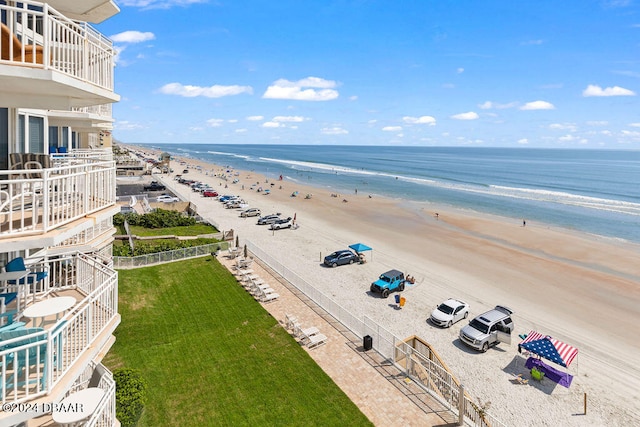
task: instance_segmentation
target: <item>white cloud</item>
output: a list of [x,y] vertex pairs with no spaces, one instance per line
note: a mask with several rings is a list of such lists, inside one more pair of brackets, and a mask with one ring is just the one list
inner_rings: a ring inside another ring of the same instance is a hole
[[163,86],[159,89],[160,93],[171,95],[176,95],[186,97],[196,97],[201,96],[209,98],[216,98],[241,94],[243,93],[252,94],[254,90],[249,86],[240,86],[236,85],[228,86],[216,85],[208,87],[203,87],[188,85],[183,85],[179,83],[170,83]]
[[367,122],[370,125],[376,124],[379,121],[376,119],[372,119]]
[[450,116],[450,118],[458,120],[475,120],[479,118],[478,114],[474,112],[465,112],[467,113],[462,113]]
[[238,133],[243,133],[247,132],[247,129],[241,128],[240,129],[236,129],[235,132]]
[[640,122],[636,123],[630,123],[629,126],[634,127],[640,127]]
[[305,118],[300,116],[277,116],[272,119],[273,122],[302,122],[306,119]]
[[258,115],[254,116],[248,116],[246,119],[246,120],[251,121],[260,121],[264,119],[264,116]]
[[119,130],[130,130],[143,129],[146,128],[142,125],[135,123],[134,123],[127,121],[117,121],[115,124],[115,128]]
[[554,105],[546,101],[543,101],[539,100],[537,101],[529,102],[520,107],[520,110],[551,110],[556,109]]
[[187,6],[193,4],[204,3],[208,0],[119,0],[118,3],[123,6],[136,7],[144,9],[168,9],[174,6]]
[[564,142],[570,142],[579,140],[579,137],[578,137],[574,135],[568,134],[558,138],[559,141]]
[[522,138],[517,141],[518,144],[520,144],[524,145],[529,143],[529,140],[526,138]]
[[463,73],[465,71],[464,68],[460,67],[458,68],[457,68],[456,72],[459,74]]
[[484,109],[504,109],[513,108],[517,106],[517,102],[512,102],[504,104],[500,104],[489,101],[485,101],[484,103],[478,105],[479,108]]
[[410,124],[426,124],[430,126],[432,126],[436,125],[436,120],[434,117],[430,116],[424,116],[416,117],[407,116],[403,117],[403,122]]
[[358,96],[355,95],[350,97],[349,98],[350,101],[354,101],[358,100]]
[[213,119],[213,118],[207,120],[207,125],[211,127],[219,127],[223,125],[224,121],[223,119]]
[[620,96],[636,96],[635,92],[618,86],[608,87],[604,89],[597,85],[588,85],[582,94],[585,97],[597,97]]
[[138,43],[156,39],[154,33],[150,32],[129,31],[125,31],[120,33],[113,35],[109,38],[114,42],[119,43]]
[[239,121],[236,119],[230,119],[226,121],[228,121],[228,123],[236,123]]
[[402,131],[402,127],[400,126],[385,126],[387,127],[383,127],[382,130],[385,131],[395,132]]
[[280,123],[271,121],[270,121],[262,124],[262,127],[269,128],[275,128],[284,127],[284,125]]
[[606,126],[610,123],[607,121],[601,120],[603,121],[587,121],[586,124],[590,126]]
[[321,131],[322,134],[331,135],[344,135],[349,133],[348,130],[344,129],[340,127],[333,127],[329,128],[322,128]]
[[337,82],[315,77],[310,77],[294,82],[284,79],[280,79],[276,81],[270,86],[266,90],[262,97],[268,99],[282,99],[306,101],[327,101],[336,99],[339,95],[338,91],[332,89],[337,86]]
[[549,125],[550,130],[551,129],[558,130],[563,130],[572,132],[576,132],[577,131],[577,127],[575,124],[571,123],[561,123],[563,124],[557,123],[556,123]]

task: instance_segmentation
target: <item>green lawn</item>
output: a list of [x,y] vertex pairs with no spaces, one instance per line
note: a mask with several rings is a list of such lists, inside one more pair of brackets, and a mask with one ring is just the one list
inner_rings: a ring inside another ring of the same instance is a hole
[[244,425],[279,426],[358,426],[372,424],[270,314],[242,288],[228,270],[210,256],[176,263],[119,272],[119,310],[123,320],[115,333],[117,341],[103,362],[111,369],[122,367],[139,369],[149,385],[148,401],[138,426],[231,426]]

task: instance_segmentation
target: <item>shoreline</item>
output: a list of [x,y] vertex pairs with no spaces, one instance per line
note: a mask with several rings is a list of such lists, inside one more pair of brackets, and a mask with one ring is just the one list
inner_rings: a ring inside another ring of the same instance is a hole
[[[193,167],[189,174],[191,178],[212,183],[215,189],[227,184],[229,193],[241,194],[254,207],[263,208],[263,214],[280,211],[286,216],[296,216],[301,228],[271,233],[238,216],[237,211],[222,209],[217,201],[206,199],[173,181],[171,187],[196,204],[200,214],[237,231],[240,237],[251,241],[293,267],[299,275],[358,315],[368,315],[400,337],[415,334],[431,342],[472,395],[489,396],[494,404],[493,414],[509,425],[522,425],[523,406],[548,407],[548,418],[542,425],[581,425],[573,415],[583,392],[589,394],[591,416],[581,421],[622,425],[637,418],[633,404],[639,393],[632,386],[640,381],[640,372],[631,362],[638,350],[633,331],[640,317],[640,273],[636,266],[640,246],[627,242],[608,242],[583,233],[529,222],[523,228],[521,220],[471,213],[429,203],[422,205],[359,194],[342,195],[347,201],[330,196],[331,191],[286,181],[277,183],[269,196],[250,190],[249,183],[258,182],[264,186],[267,177],[254,172],[238,171],[239,183],[233,184],[205,173],[219,170],[219,166],[196,159],[182,158]],[[580,367],[571,389],[549,391],[514,387],[507,381],[514,368],[516,335],[533,329],[551,335],[579,348]],[[445,330],[435,328],[425,321],[434,305],[449,297],[457,297],[470,303],[472,317],[500,303],[513,307],[516,330],[511,346],[502,344],[482,355],[458,344],[457,333],[465,321]],[[364,289],[383,269],[398,268],[418,278],[418,286],[403,293],[409,302],[403,310],[390,310],[385,300],[369,296]],[[357,241],[373,247],[372,260],[363,266],[323,269],[317,266],[323,255]],[[160,152],[128,144],[143,152]],[[299,197],[289,197],[292,191],[299,191]],[[314,195],[310,200],[303,199],[307,192]],[[196,165],[201,165],[203,173],[196,172]],[[610,418],[615,409],[620,413]]]

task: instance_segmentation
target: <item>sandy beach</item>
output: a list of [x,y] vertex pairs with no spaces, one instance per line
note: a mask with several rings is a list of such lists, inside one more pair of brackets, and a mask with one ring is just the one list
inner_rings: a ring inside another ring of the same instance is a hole
[[[295,218],[299,228],[274,232],[256,224],[255,218],[239,218],[238,210],[226,209],[216,200],[205,198],[173,180],[175,174],[157,176],[176,193],[197,206],[199,213],[225,230],[234,229],[242,241],[251,241],[358,317],[367,316],[401,338],[416,335],[432,344],[470,394],[482,402],[491,401],[490,413],[509,426],[603,425],[618,426],[639,425],[640,369],[637,365],[639,346],[636,329],[640,321],[640,245],[568,231],[529,221],[523,226],[522,218],[505,218],[430,204],[412,203],[354,192],[333,197],[329,190],[283,181],[266,182],[268,178],[248,171],[235,171],[237,183],[214,176],[222,167],[185,158],[186,166],[171,164],[177,172],[189,167],[189,178],[209,183],[222,194],[238,194],[264,214],[279,212]],[[435,327],[426,320],[435,306],[450,296],[465,301],[471,305],[470,319],[498,304],[512,308],[515,327],[511,345],[501,344],[482,354],[463,345],[458,338],[459,331],[467,322],[462,321],[445,330]],[[522,356],[517,353],[518,334],[526,334],[533,329],[578,347],[580,354],[569,370],[575,377],[569,390],[548,380],[540,384],[518,385],[511,381],[516,373],[527,373]],[[401,311],[392,306],[393,300],[368,295],[369,284],[384,271],[394,268],[416,277],[416,284],[402,293],[408,302]],[[367,263],[330,269],[320,265],[323,256],[359,241],[372,247]],[[255,190],[259,186],[271,189],[270,195]],[[139,151],[158,154],[147,147],[134,147]],[[587,415],[582,412],[585,393],[588,403]]]

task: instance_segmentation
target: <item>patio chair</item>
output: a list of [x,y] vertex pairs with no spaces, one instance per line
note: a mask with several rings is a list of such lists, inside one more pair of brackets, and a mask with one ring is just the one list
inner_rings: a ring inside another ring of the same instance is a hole
[[302,342],[309,340],[310,338],[311,337],[320,333],[319,329],[316,327],[311,327],[303,329],[298,325],[297,325],[294,330],[294,336],[298,337]]
[[1,29],[1,35],[0,46],[2,46],[0,53],[0,59],[34,64],[43,64],[43,47],[38,45],[32,44],[23,45],[23,44],[16,35],[12,33],[8,26],[3,23],[0,23]]
[[325,335],[321,334],[318,334],[311,336],[307,345],[307,348],[311,349],[316,348],[326,343],[328,339]]
[[279,294],[274,292],[272,293],[265,293],[263,297],[263,298],[260,299],[261,302],[266,303],[271,302],[279,298]]
[[298,320],[296,316],[289,314],[285,314],[285,326],[287,330],[295,330],[295,326],[298,324]]
[[[45,271],[30,273],[24,278],[17,280],[10,280],[6,282],[11,285],[22,284],[34,284],[41,281],[47,277],[48,273]],[[24,261],[23,257],[17,257],[10,261],[6,264],[5,268],[7,272],[18,271],[27,271]]]
[[[28,336],[43,331],[43,328],[16,328],[18,329],[0,332],[0,343],[20,337],[25,337],[24,339],[13,342],[9,344],[0,345],[0,350],[9,350],[34,343],[42,342],[42,344],[13,352],[9,352],[6,359],[9,366],[7,369],[13,371],[7,378],[6,384],[7,389],[17,387],[33,384],[40,384],[40,390],[44,389],[47,375],[46,352],[47,348],[46,335],[42,334],[35,336]],[[35,373],[40,373],[42,377],[36,378],[30,378]],[[19,377],[24,374],[22,379]]]

